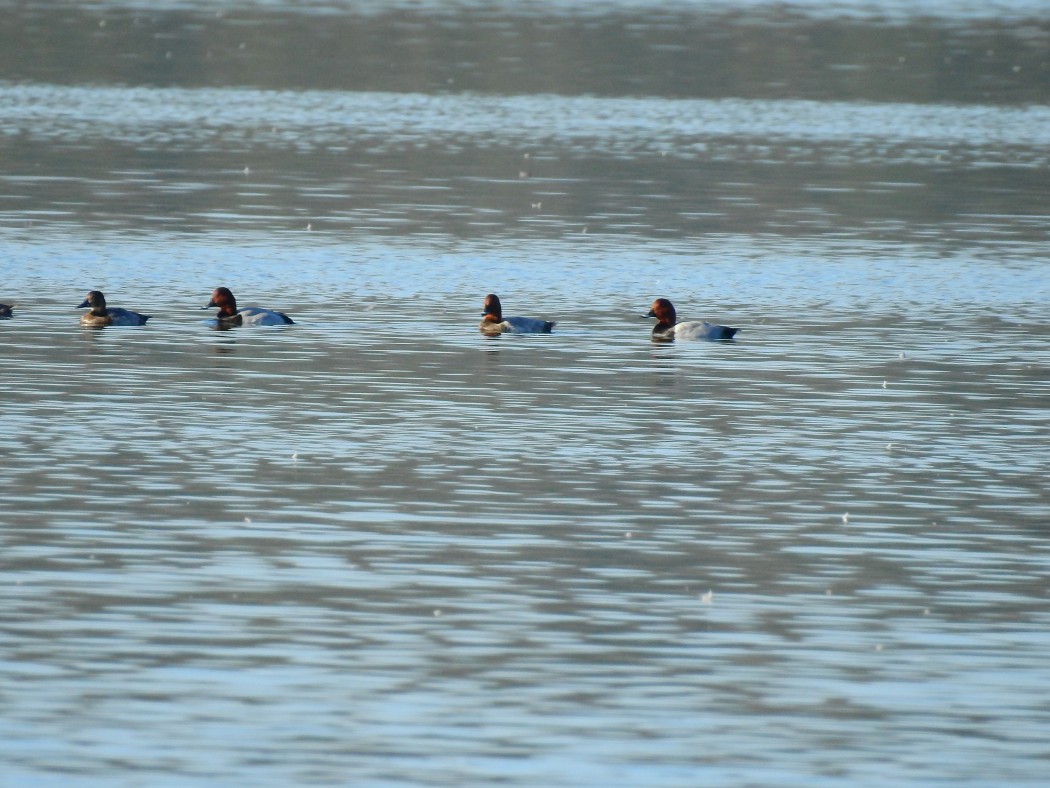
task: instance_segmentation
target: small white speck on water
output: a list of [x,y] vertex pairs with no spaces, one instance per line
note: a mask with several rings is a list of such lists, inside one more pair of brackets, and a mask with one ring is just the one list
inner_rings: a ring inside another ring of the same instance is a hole
[[442,610],[440,609],[436,609],[433,611],[433,615],[435,618],[443,616],[442,615]]
[[841,518],[843,523],[848,523],[849,521],[849,514],[848,512],[843,514]]
[[699,595],[700,601],[704,604],[711,604],[713,600],[713,591],[709,590]]
[[244,518],[244,522],[247,523],[252,523],[252,519],[248,516],[245,516]]
[[891,451],[893,449],[893,445],[895,445],[891,442],[886,444],[886,449],[887,451]]
[[633,537],[633,532],[629,531],[625,533],[625,538],[629,539]]
[[883,651],[883,644],[877,644],[875,648],[876,651],[879,652]]
[[885,379],[882,383],[882,388],[887,388],[887,382]]

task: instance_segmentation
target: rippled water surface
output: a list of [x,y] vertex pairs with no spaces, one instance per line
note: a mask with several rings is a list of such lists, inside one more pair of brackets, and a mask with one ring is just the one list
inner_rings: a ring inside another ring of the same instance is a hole
[[[1039,2],[976,3],[585,3],[21,3],[0,13],[0,301],[16,305],[0,331],[6,385],[0,393],[0,763],[3,785],[129,784],[594,785],[1043,784],[1050,759],[1050,646],[1048,221],[1050,18]],[[657,295],[674,299],[682,319],[706,318],[742,328],[735,342],[653,344],[644,314]],[[249,303],[283,309],[295,326],[211,331],[200,308],[220,283]],[[484,337],[476,329],[485,293],[499,292],[507,312],[558,320],[553,335]],[[81,329],[75,305],[95,287],[116,305],[153,315],[146,327]]]

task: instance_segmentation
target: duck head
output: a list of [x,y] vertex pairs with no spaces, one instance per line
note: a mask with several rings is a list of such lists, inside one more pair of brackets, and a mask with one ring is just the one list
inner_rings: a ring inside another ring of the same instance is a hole
[[485,296],[483,318],[485,322],[489,322],[498,323],[502,322],[502,312],[500,300],[497,295],[491,293]]
[[220,320],[231,318],[237,314],[236,299],[230,290],[225,287],[218,287],[213,291],[210,301],[201,309],[205,309],[219,307],[219,312],[217,316]]
[[78,309],[90,307],[93,314],[106,315],[106,301],[102,292],[94,290],[88,292],[84,300],[79,304]]
[[654,301],[650,310],[645,316],[657,318],[658,323],[654,331],[658,329],[662,330],[676,325],[676,312],[672,303],[667,298],[659,298]]

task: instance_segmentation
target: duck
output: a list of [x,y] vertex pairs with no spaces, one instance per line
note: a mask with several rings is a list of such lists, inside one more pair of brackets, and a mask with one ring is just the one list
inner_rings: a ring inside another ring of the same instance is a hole
[[226,328],[235,326],[284,325],[291,325],[295,322],[284,313],[260,307],[246,307],[238,309],[233,293],[227,287],[218,287],[213,291],[210,301],[202,309],[218,307],[219,311],[215,317],[220,328]]
[[142,314],[122,308],[107,307],[104,294],[96,289],[88,292],[84,300],[79,304],[78,309],[90,307],[89,311],[81,316],[80,323],[84,326],[92,327],[119,326],[135,326],[144,325],[151,316]]
[[520,317],[503,318],[500,298],[495,294],[491,293],[485,296],[483,318],[479,325],[479,329],[485,334],[516,333],[550,333],[557,322],[534,318]]
[[9,305],[0,303],[0,319],[8,319],[13,317],[13,311],[14,305]]
[[683,322],[678,323],[675,309],[671,301],[665,298],[657,298],[653,303],[651,308],[646,317],[656,317],[658,321],[652,332],[653,340],[672,341],[676,338],[686,340],[706,340],[710,341],[725,340],[731,340],[740,329],[711,323],[704,321]]

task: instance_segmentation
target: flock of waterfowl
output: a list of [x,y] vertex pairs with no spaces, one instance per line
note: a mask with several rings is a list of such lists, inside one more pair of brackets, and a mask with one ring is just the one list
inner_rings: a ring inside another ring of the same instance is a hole
[[[740,329],[699,321],[677,322],[676,310],[669,299],[657,298],[646,316],[658,319],[651,336],[656,340],[671,341],[675,339],[692,340],[731,340]],[[214,289],[209,301],[202,309],[219,308],[214,320],[216,328],[230,328],[238,326],[288,325],[295,323],[283,312],[256,306],[239,308],[232,292],[226,286]],[[494,335],[504,333],[551,333],[556,323],[548,320],[526,317],[503,317],[501,301],[495,293],[485,296],[483,317],[478,328],[485,334]],[[81,316],[80,323],[86,327],[127,326],[142,326],[152,317],[128,309],[107,306],[106,298],[101,291],[91,290],[77,308],[89,310]],[[8,319],[13,317],[13,305],[0,304],[0,318]]]

